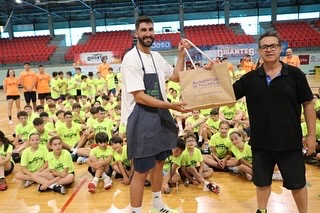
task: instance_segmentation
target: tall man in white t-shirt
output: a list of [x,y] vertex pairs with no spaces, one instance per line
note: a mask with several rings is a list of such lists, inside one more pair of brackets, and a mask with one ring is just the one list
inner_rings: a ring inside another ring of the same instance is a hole
[[133,213],[140,213],[142,204],[144,185],[145,179],[150,171],[151,187],[153,195],[153,199],[151,213],[166,212],[170,213],[179,211],[171,209],[163,203],[161,198],[162,170],[166,157],[171,154],[170,150],[176,146],[177,130],[172,117],[168,109],[184,112],[183,103],[167,103],[165,81],[169,79],[176,82],[179,81],[179,71],[183,70],[185,62],[185,53],[184,48],[189,48],[189,44],[185,40],[181,40],[178,46],[178,60],[175,69],[163,59],[163,58],[158,52],[150,51],[155,37],[153,24],[153,20],[145,15],[137,19],[136,24],[136,31],[135,35],[138,40],[137,46],[127,53],[124,58],[122,63],[121,70],[123,79],[122,96],[121,119],[122,123],[127,125],[127,132],[128,154],[129,159],[133,159],[134,173],[130,187],[131,207]]

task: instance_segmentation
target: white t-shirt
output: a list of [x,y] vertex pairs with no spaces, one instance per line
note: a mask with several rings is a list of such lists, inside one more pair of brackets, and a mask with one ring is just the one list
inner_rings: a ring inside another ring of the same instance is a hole
[[[144,73],[142,69],[142,64],[138,54],[136,48],[134,48],[125,55],[121,65],[122,81],[123,82],[122,86],[121,109],[121,123],[126,125],[127,120],[133,109],[136,103],[133,96],[131,92],[142,90],[145,90],[143,79]],[[156,73],[154,65],[152,61],[153,56],[159,79],[160,87],[162,95],[165,101],[167,100],[166,95],[166,90],[165,81],[169,79],[173,72],[173,67],[157,52],[151,51],[151,55],[139,51],[144,65],[146,73]]]

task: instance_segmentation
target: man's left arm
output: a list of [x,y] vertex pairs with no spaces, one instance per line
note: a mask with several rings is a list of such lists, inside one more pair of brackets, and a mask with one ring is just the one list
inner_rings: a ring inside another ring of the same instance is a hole
[[308,132],[304,142],[304,148],[308,149],[307,150],[307,155],[310,155],[314,153],[316,144],[316,115],[314,107],[314,101],[312,100],[310,101],[308,101],[303,104],[304,110],[304,114],[307,126]]

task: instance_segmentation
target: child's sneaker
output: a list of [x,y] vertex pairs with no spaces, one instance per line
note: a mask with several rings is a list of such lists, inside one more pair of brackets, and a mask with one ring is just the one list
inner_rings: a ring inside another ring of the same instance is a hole
[[236,166],[232,167],[227,167],[228,171],[230,171],[237,174],[238,172],[239,174],[239,168]]
[[272,176],[272,180],[279,181],[283,181],[282,175],[281,175],[280,171],[275,171]]
[[155,208],[153,207],[150,212],[151,213],[180,213],[180,211],[172,209],[167,206],[165,206],[160,209]]
[[32,185],[34,182],[30,180],[26,180],[24,183],[24,187],[26,188]]
[[185,178],[184,182],[184,186],[187,187],[189,186],[190,182],[191,181],[187,178]]
[[89,183],[88,186],[88,191],[91,193],[95,193],[96,189],[96,183],[93,181]]
[[0,191],[3,191],[7,189],[7,184],[5,178],[0,178]]
[[[205,186],[208,190],[213,192],[217,194],[221,193],[220,192],[220,187],[217,185],[211,182]],[[206,192],[205,188],[204,189]]]
[[43,190],[42,191],[41,186],[43,185],[39,184],[37,190],[40,192],[46,192],[52,190],[49,188],[47,188]]
[[67,194],[66,193],[65,187],[62,185],[54,185],[53,187],[53,191],[56,192],[61,193],[63,195]]
[[112,181],[110,177],[106,177],[104,180],[104,189],[107,190],[111,188],[112,186]]
[[77,162],[79,165],[86,164],[88,160],[88,157],[78,157]]

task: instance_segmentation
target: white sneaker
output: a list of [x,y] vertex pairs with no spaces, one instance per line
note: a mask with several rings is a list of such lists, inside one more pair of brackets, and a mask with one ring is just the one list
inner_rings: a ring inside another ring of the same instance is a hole
[[150,210],[150,213],[180,213],[180,211],[178,210],[172,209],[165,205],[165,206],[160,209],[158,209],[154,207]]
[[86,164],[87,160],[88,162],[88,157],[78,157],[77,162],[79,165]]
[[26,180],[24,183],[24,187],[26,188],[32,185],[34,182],[29,180]]
[[178,137],[181,137],[185,135],[185,134],[184,130],[179,130],[178,135]]
[[272,176],[272,180],[279,181],[283,181],[282,175],[281,175],[280,171],[275,171]]
[[239,168],[236,166],[232,167],[227,167],[228,169],[229,170],[233,172],[234,173],[239,173]]
[[9,120],[9,125],[13,125],[14,124],[12,120]]
[[104,182],[104,189],[107,190],[111,188],[112,186],[112,179],[108,176],[103,180]]

